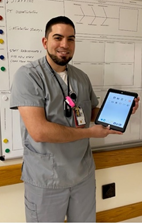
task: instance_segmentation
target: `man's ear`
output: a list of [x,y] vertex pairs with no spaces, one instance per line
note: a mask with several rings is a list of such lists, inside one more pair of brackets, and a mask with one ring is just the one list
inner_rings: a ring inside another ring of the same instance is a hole
[[47,40],[48,42],[47,38],[43,37],[42,39],[42,43],[44,48],[47,49]]

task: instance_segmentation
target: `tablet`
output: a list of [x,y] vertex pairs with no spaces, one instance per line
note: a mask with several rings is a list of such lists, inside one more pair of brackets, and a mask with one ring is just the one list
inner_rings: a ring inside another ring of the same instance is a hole
[[135,103],[134,99],[139,96],[138,95],[138,94],[133,92],[129,92],[121,90],[113,89],[109,89],[104,100],[96,118],[95,123],[96,124],[100,124],[104,126],[106,126],[110,125],[110,129],[116,130],[119,131],[124,132],[126,128],[130,117],[132,112],[132,109]]

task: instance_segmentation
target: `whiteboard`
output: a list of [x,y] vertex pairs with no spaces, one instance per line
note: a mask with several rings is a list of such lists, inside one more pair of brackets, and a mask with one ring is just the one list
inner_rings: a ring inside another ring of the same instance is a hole
[[10,105],[10,93],[6,92],[8,93],[1,93],[1,120],[2,132],[1,137],[2,135],[2,155],[4,155],[6,159],[14,158],[18,157],[22,157],[23,152],[23,148],[21,139],[20,126],[20,120],[19,111],[17,110],[11,110],[9,109]]
[[[3,18],[0,22],[0,28],[3,32],[0,37],[3,41],[0,45],[0,54],[4,55],[5,59],[0,61],[0,65],[5,68],[5,71],[0,70],[0,83],[1,105],[1,130],[2,144],[1,148],[6,158],[18,157],[22,155],[22,147],[19,124],[19,116],[18,111],[13,111],[9,110],[9,105],[10,89],[13,79],[14,74],[19,67],[31,61],[38,59],[46,54],[43,48],[41,40],[44,35],[44,31],[47,21],[56,16],[63,15],[67,16],[74,21],[76,29],[76,49],[71,64],[83,70],[89,76],[94,90],[99,100],[100,106],[109,87],[137,92],[141,98],[142,94],[142,28],[142,1],[116,0],[72,0],[5,0],[0,2],[1,14]],[[141,103],[139,109],[135,115],[132,115],[126,131],[122,136],[111,135],[103,139],[90,139],[92,149],[102,148],[108,146],[120,145],[121,148],[126,144],[141,143],[142,139],[142,125],[141,121],[142,113]],[[10,151],[7,155],[4,150],[8,147],[2,142],[5,137],[9,137],[9,145]],[[8,97],[6,101],[3,98]],[[6,117],[6,124],[4,120]]]

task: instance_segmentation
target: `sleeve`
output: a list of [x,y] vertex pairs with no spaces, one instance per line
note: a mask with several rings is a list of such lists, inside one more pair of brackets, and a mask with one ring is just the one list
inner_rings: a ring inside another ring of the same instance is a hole
[[98,107],[96,106],[100,103],[99,102],[96,95],[93,90],[92,85],[91,87],[91,91],[90,95],[91,95],[92,109],[94,109],[96,107]]
[[[94,91],[91,83],[89,78],[88,77],[89,84],[90,93],[90,97],[92,108],[93,110],[96,106],[97,108],[97,106],[99,103],[99,102],[96,95]],[[87,75],[85,76],[89,77]]]
[[44,107],[44,87],[43,82],[40,76],[36,71],[35,68],[29,68],[25,66],[19,68],[14,77],[14,78],[11,89],[10,106],[11,109],[18,109],[18,106],[27,106]]

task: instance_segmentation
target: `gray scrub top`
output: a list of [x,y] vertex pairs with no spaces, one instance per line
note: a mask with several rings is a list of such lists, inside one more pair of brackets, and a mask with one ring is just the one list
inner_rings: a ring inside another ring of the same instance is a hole
[[[66,143],[51,143],[35,142],[28,133],[28,132],[21,118],[20,122],[21,124],[21,129],[22,141],[24,149],[22,175],[21,179],[24,181],[36,186],[44,188],[67,188],[76,185],[84,180],[90,174],[94,171],[94,162],[88,138]],[[75,127],[73,115],[68,118],[64,116],[63,102],[64,98],[59,84],[50,69],[45,57],[44,57],[27,65],[23,66],[16,72],[11,91],[10,109],[16,109],[20,106],[31,106],[42,107],[45,109],[46,117],[48,121],[68,126]],[[67,75],[69,75],[69,80],[72,90],[76,93],[77,97],[76,103],[83,109],[85,116],[86,123],[85,127],[89,127],[92,109],[96,107],[98,103],[97,99],[94,93],[88,77],[85,73],[72,65],[68,65]],[[56,72],[56,75],[61,85],[66,96],[67,96],[67,86],[60,76]]]

